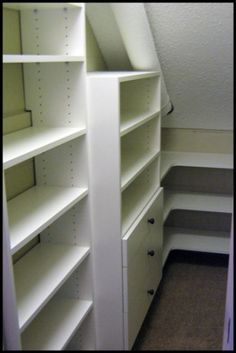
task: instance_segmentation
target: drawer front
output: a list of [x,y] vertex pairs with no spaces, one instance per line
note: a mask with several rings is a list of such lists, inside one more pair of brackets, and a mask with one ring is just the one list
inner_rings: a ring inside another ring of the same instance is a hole
[[141,326],[161,278],[162,272],[162,213],[163,191],[161,188],[146,207],[138,219],[136,223],[129,232],[123,239],[123,253],[124,257],[123,262],[124,294],[124,305],[126,345],[126,349],[131,349],[138,332]]
[[150,209],[148,213],[148,219],[153,219],[155,223],[151,224],[149,222],[149,233],[148,252],[150,255],[148,256],[149,270],[149,289],[156,291],[161,279],[162,275],[162,259],[163,237],[163,192],[161,192],[159,196],[156,200],[153,205]]

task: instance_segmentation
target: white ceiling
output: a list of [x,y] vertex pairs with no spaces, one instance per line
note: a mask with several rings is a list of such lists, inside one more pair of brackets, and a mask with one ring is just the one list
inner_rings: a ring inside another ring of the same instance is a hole
[[155,44],[168,92],[175,108],[174,112],[168,116],[163,118],[163,126],[170,127],[217,129],[233,129],[233,3],[145,3],[145,7],[153,35]]

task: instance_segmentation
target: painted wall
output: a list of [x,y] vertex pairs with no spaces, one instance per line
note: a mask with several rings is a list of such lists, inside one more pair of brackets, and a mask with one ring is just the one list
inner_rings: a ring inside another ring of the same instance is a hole
[[233,3],[172,3],[154,2],[144,4],[154,38],[156,48],[161,65],[169,95],[174,105],[175,109],[173,113],[163,119],[163,127],[212,129],[233,130]]

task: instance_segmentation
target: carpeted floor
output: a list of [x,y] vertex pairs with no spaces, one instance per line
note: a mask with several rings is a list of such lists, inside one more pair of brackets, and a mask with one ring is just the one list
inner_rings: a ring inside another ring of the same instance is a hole
[[170,254],[163,271],[163,277],[161,283],[148,313],[133,347],[133,350],[222,350],[222,344],[224,321],[224,311],[226,294],[228,255],[207,254],[194,252],[174,251]]

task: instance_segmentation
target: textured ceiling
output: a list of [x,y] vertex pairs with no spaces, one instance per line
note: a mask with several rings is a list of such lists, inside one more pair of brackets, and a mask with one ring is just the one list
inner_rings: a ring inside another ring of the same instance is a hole
[[229,130],[233,128],[233,3],[145,3],[146,12],[149,20],[162,70],[169,95],[174,105],[175,109],[171,115],[163,118],[163,126],[170,127],[190,128],[223,129]]

